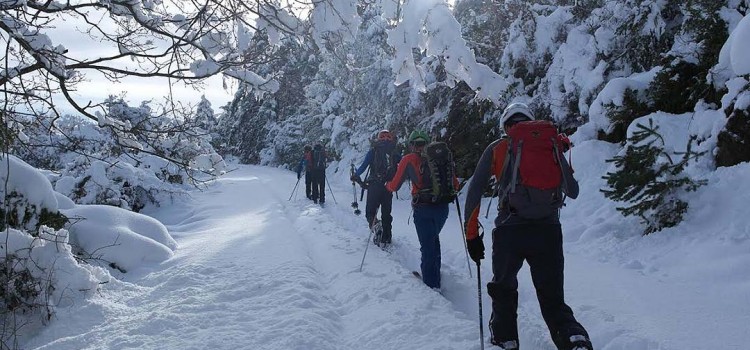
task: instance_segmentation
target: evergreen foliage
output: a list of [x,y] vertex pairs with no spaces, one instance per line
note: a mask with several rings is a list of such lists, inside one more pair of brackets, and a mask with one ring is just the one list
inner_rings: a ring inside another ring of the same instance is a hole
[[611,103],[604,106],[607,111],[607,115],[613,127],[609,133],[604,133],[600,129],[598,139],[615,143],[622,143],[626,142],[627,136],[627,129],[634,120],[640,117],[648,114],[654,111],[652,107],[639,99],[638,92],[632,89],[626,89],[623,95],[622,106],[617,106]]
[[[56,211],[51,211],[46,208],[37,208],[37,206],[29,203],[27,199],[20,193],[13,191],[6,195],[3,202],[5,205],[0,208],[0,231],[4,230],[8,227],[21,230],[28,230],[33,236],[44,225],[51,227],[57,230],[61,229],[68,221],[67,217]],[[4,211],[7,205],[8,211]]]
[[718,136],[718,150],[716,156],[716,166],[730,166],[745,162],[750,162],[750,109],[744,110],[734,110],[728,119],[726,127]]
[[499,136],[499,130],[493,120],[488,122],[486,116],[494,110],[492,104],[487,101],[472,101],[473,94],[465,84],[458,84],[465,88],[462,90],[458,90],[454,93],[452,102],[445,125],[447,132],[443,138],[453,151],[453,157],[455,164],[457,177],[466,178],[471,176],[486,146]]
[[721,91],[715,91],[707,80],[710,69],[716,64],[721,48],[728,38],[727,24],[718,16],[723,4],[713,0],[692,0],[682,5],[682,15],[683,21],[680,26],[681,32],[677,36],[680,40],[694,43],[698,49],[684,52],[684,48],[672,49],[663,59],[664,69],[659,72],[649,88],[649,92],[655,109],[676,114],[692,111],[694,106],[701,100],[712,103],[718,103],[721,95]]
[[665,228],[675,226],[681,222],[688,208],[688,203],[679,198],[682,192],[695,191],[699,186],[706,184],[704,180],[694,181],[682,172],[690,160],[703,154],[692,151],[694,138],[690,138],[685,153],[677,154],[683,157],[676,162],[672,160],[672,156],[664,150],[664,140],[657,127],[653,125],[653,120],[649,119],[649,125],[637,124],[637,129],[628,139],[629,144],[625,148],[624,153],[606,161],[614,164],[617,169],[603,177],[609,187],[601,190],[607,198],[627,204],[616,209],[626,216],[639,216],[644,226],[644,235],[659,231]]
[[217,121],[212,107],[210,101],[204,96],[201,97],[201,100],[197,106],[195,114],[193,118],[195,122],[196,126],[206,131],[210,131],[214,128]]

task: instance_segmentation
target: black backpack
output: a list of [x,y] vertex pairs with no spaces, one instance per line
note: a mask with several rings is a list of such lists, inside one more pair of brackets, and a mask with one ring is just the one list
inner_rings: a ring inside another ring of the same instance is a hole
[[312,152],[312,169],[318,170],[323,169],[325,169],[326,165],[326,154],[325,150],[321,147],[315,147],[313,151]]
[[445,142],[433,142],[428,145],[422,150],[421,154],[422,163],[420,171],[422,174],[422,182],[425,186],[419,193],[420,202],[438,204],[450,203],[455,200],[457,192],[453,180],[455,176],[454,163],[452,153]]
[[370,173],[369,178],[378,181],[386,182],[391,180],[395,174],[398,165],[397,161],[395,142],[379,141],[373,144],[373,157],[370,164]]

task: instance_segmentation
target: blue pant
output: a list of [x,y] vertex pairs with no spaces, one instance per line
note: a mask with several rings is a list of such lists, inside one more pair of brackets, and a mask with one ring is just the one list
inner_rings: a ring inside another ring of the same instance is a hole
[[441,256],[439,234],[443,227],[447,219],[449,208],[448,204],[441,204],[437,205],[427,204],[419,204],[414,206],[414,211],[413,215],[417,233],[421,247],[421,271],[423,282],[428,286],[432,288],[440,288],[440,278]]

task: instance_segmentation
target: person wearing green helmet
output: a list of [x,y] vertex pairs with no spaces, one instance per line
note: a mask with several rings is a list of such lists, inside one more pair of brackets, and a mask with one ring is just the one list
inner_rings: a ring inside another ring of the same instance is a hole
[[[399,163],[393,179],[386,184],[386,189],[391,192],[397,191],[406,179],[410,179],[412,186],[412,196],[413,216],[416,229],[421,248],[421,276],[424,283],[429,287],[439,290],[441,285],[440,271],[441,263],[441,256],[439,235],[447,219],[449,211],[449,204],[441,201],[436,202],[430,194],[434,184],[427,162],[423,157],[423,152],[430,142],[430,137],[424,131],[414,130],[409,136],[408,141],[412,152],[403,157]],[[457,189],[459,185],[451,161],[450,165],[448,181],[453,184],[453,189]]]

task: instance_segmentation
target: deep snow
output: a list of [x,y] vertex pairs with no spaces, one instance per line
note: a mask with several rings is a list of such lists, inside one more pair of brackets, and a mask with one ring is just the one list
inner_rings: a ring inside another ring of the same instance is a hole
[[[125,273],[123,283],[113,279],[98,295],[70,308],[59,309],[55,320],[24,348],[34,349],[479,349],[476,278],[470,279],[456,213],[453,209],[441,235],[443,258],[443,295],[425,286],[409,272],[419,267],[419,247],[413,225],[409,223],[410,208],[406,188],[394,202],[394,245],[390,254],[370,245],[362,272],[359,268],[368,234],[364,218],[351,214],[352,189],[337,175],[329,176],[338,205],[329,194],[325,209],[308,202],[301,191],[293,201],[287,201],[296,180],[292,172],[272,168],[242,166],[178,205],[161,208],[151,214],[165,224],[179,245],[172,258],[160,264]],[[577,147],[591,166],[576,168],[578,180],[590,184],[577,201],[570,201],[563,214],[566,255],[566,298],[581,322],[588,328],[596,349],[625,350],[743,349],[750,338],[746,332],[750,312],[748,275],[747,226],[738,228],[733,235],[703,235],[675,230],[640,239],[637,221],[620,217],[593,186],[602,184],[601,175],[607,170],[603,159],[610,157],[617,148],[601,142],[586,142]],[[554,350],[544,325],[526,267],[519,274],[519,325],[524,349]],[[490,253],[482,265],[483,284],[491,278]],[[721,198],[710,192],[698,192],[712,205],[721,207]],[[490,300],[482,288],[485,324],[489,317]],[[738,176],[747,175],[750,165],[726,169]],[[723,209],[738,214],[742,206],[731,200]],[[687,223],[699,225],[700,216],[701,210]]]

